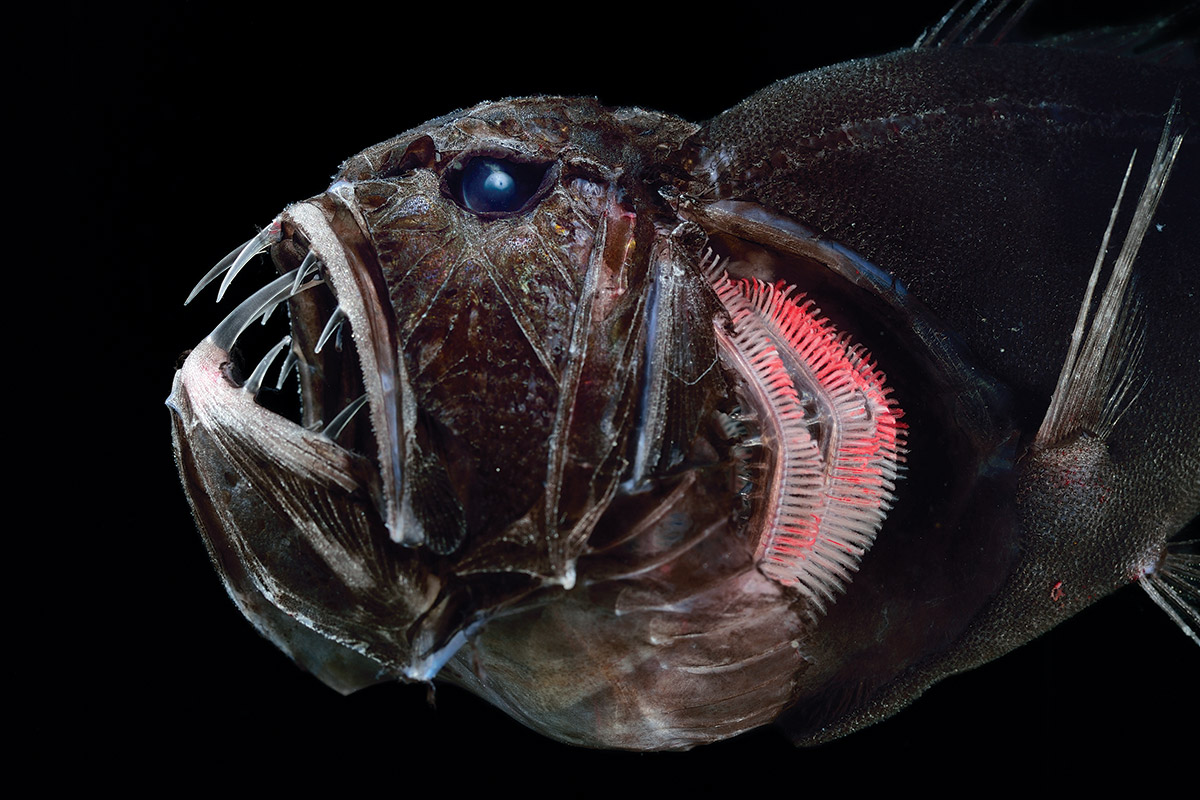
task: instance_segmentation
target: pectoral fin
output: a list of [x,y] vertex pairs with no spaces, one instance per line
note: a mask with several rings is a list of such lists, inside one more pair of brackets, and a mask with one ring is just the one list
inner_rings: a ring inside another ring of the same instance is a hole
[[[1108,459],[1106,440],[1118,422],[1136,403],[1142,381],[1137,374],[1144,343],[1144,327],[1133,285],[1133,267],[1170,175],[1184,136],[1178,125],[1177,108],[1172,107],[1127,232],[1102,295],[1093,313],[1092,294],[1098,283],[1108,245],[1136,158],[1136,151],[1131,158],[1109,220],[1071,338],[1071,343],[1046,415],[1035,438],[1034,448],[1044,452],[1067,448],[1086,451],[1086,456],[1069,459],[1074,463],[1084,460],[1097,464]],[[1200,644],[1200,558],[1196,554],[1196,541],[1164,543],[1160,556],[1145,568],[1137,582],[1195,643]]]
[[1035,448],[1053,447],[1075,434],[1085,431],[1103,439],[1136,398],[1136,373],[1143,340],[1143,327],[1139,321],[1136,300],[1132,285],[1134,262],[1164,190],[1183,139],[1183,133],[1175,129],[1175,108],[1170,113],[1126,236],[1096,310],[1092,314],[1092,296],[1099,279],[1109,242],[1136,158],[1136,151],[1131,158],[1098,253],[1071,338],[1071,344],[1047,412],[1035,440]]

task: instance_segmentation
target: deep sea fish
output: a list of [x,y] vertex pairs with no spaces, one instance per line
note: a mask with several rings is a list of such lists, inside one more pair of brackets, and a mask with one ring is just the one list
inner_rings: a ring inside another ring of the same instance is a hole
[[[169,398],[177,463],[198,524],[231,597],[260,632],[329,686],[343,693],[384,681],[452,681],[560,742],[635,750],[685,749],[777,721],[797,744],[826,742],[896,713],[935,682],[1003,655],[1120,588],[1136,582],[1200,645],[1197,545],[1178,536],[1200,513],[1200,83],[1190,54],[1163,24],[1024,45],[1006,42],[1019,14],[1003,4],[951,12],[911,48],[783,79],[702,125],[640,108],[607,108],[588,98],[536,97],[489,102],[433,120],[347,159],[325,192],[293,205],[213,268],[194,289],[224,296],[253,258],[268,250],[278,276],[247,296],[182,362]],[[243,361],[237,340],[273,311],[290,329],[274,348]]]

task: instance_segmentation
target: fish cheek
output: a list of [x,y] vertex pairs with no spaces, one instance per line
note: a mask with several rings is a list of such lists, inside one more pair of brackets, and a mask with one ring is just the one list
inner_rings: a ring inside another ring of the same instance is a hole
[[[418,404],[439,432],[440,446],[459,499],[465,509],[468,534],[499,531],[524,514],[540,495],[557,397],[556,383],[540,361],[497,287],[485,274],[487,268],[467,258],[447,277],[445,290],[414,330],[405,348]],[[415,354],[436,352],[421,365],[416,363]]]
[[373,201],[362,208],[378,251],[400,333],[400,341],[417,402],[424,448],[440,462],[470,539],[496,534],[527,514],[542,496],[549,440],[558,401],[558,383],[564,368],[580,278],[563,238],[590,245],[591,228],[581,237],[552,221],[557,208],[512,218],[483,220],[449,203],[439,192],[430,172],[419,172],[398,181],[377,182],[368,195],[361,187],[357,197]]

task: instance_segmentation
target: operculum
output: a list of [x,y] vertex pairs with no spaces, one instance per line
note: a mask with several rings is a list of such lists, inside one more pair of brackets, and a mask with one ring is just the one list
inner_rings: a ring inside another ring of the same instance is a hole
[[[841,549],[853,559],[831,562],[836,587],[827,592],[794,570],[797,561],[808,564],[804,543],[820,539],[820,534],[785,531],[798,541],[784,541],[782,570],[767,568],[779,581],[795,580],[798,593],[823,610],[803,646],[811,665],[797,689],[798,704],[790,714],[795,729],[813,731],[830,722],[831,708],[849,708],[860,698],[953,641],[1002,583],[1016,559],[1019,528],[1014,502],[1017,435],[1009,416],[1005,387],[981,369],[956,336],[882,268],[790,219],[747,201],[681,204],[684,215],[703,227],[727,277],[726,301],[741,297],[732,312],[777,327],[810,310],[845,356],[871,366],[858,374],[871,379],[859,389],[863,398],[877,391],[903,435],[893,451],[905,461],[895,480],[888,479],[890,457],[873,466],[877,490],[869,504],[873,521],[844,540]],[[811,401],[797,366],[796,337],[750,335],[734,326],[727,329],[722,352],[746,363],[732,367],[751,386],[756,379],[765,388],[777,377],[790,381],[800,405],[814,412],[816,441],[806,456],[786,456],[767,473],[786,476],[788,462],[821,464],[807,473],[814,482],[826,481],[828,437],[821,430],[830,407]],[[766,482],[755,518],[758,536],[769,535],[759,558],[771,558],[771,509],[791,494],[776,479]],[[783,414],[780,399],[765,391],[750,399],[756,416]],[[755,379],[751,362],[769,355],[780,363]],[[779,434],[763,446],[764,455],[777,458]]]

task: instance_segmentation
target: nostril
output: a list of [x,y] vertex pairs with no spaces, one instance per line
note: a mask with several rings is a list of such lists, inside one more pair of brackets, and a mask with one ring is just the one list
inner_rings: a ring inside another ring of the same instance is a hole
[[418,168],[431,168],[435,165],[437,157],[436,145],[428,135],[423,135],[414,140],[403,150],[396,148],[391,149],[385,156],[377,171],[377,178],[394,178]]

